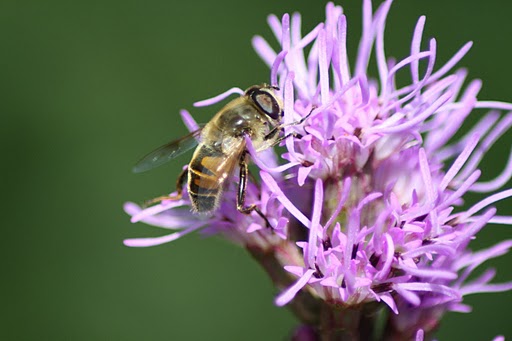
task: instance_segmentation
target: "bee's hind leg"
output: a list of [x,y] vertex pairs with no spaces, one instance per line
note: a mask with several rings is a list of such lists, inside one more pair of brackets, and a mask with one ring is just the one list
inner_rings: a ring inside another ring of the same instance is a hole
[[165,200],[178,200],[182,199],[183,193],[183,187],[187,179],[188,172],[188,168],[184,168],[178,177],[176,183],[176,190],[177,194],[173,196],[160,196],[150,200],[144,202],[143,207],[148,207],[154,204],[159,203]]
[[267,228],[271,228],[271,225],[267,218],[255,204],[245,206],[245,199],[247,184],[249,173],[248,167],[246,159],[246,152],[243,152],[240,158],[239,164],[240,170],[239,182],[237,200],[237,207],[238,211],[245,214],[249,214],[254,211],[265,221]]

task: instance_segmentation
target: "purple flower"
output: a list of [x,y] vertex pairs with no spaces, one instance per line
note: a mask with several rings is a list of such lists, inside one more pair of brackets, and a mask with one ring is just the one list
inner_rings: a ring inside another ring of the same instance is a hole
[[[500,111],[512,110],[512,104],[476,99],[482,83],[475,79],[463,87],[468,73],[464,70],[451,71],[472,46],[468,42],[444,65],[436,66],[436,39],[429,40],[424,51],[421,47],[425,17],[420,17],[412,34],[410,55],[396,60],[386,57],[384,46],[385,22],[392,1],[385,1],[373,14],[371,0],[363,2],[363,32],[354,68],[349,67],[346,48],[347,22],[341,7],[328,3],[325,20],[306,35],[301,36],[301,18],[299,14],[269,17],[269,24],[282,48],[276,53],[262,37],[255,37],[252,45],[271,69],[270,82],[281,87],[284,106],[284,123],[292,123],[314,110],[304,125],[287,125],[284,133],[298,132],[297,137],[285,139],[284,164],[272,149],[256,153],[248,137],[246,142],[253,161],[260,169],[261,182],[248,185],[247,202],[256,203],[272,225],[270,230],[258,214],[244,215],[236,210],[236,184],[226,190],[218,211],[208,217],[191,214],[187,195],[180,201],[166,201],[145,210],[130,202],[125,207],[134,222],[139,221],[173,230],[163,237],[125,240],[127,246],[151,246],[171,241],[195,230],[208,234],[220,234],[249,250],[268,272],[277,287],[283,289],[274,302],[280,306],[289,304],[304,325],[313,326],[299,330],[310,335],[312,330],[325,336],[359,338],[371,332],[383,304],[391,311],[381,335],[383,339],[410,338],[421,340],[435,329],[446,311],[469,312],[471,308],[463,303],[463,297],[473,293],[512,290],[512,283],[490,284],[496,272],[491,268],[478,277],[468,280],[474,269],[487,260],[505,254],[512,246],[512,240],[503,241],[490,248],[474,252],[467,247],[478,231],[488,224],[512,224],[512,217],[496,215],[495,202],[512,196],[512,189],[498,191],[512,176],[512,156],[503,172],[492,181],[478,182],[481,172],[477,168],[484,154],[512,126],[512,112],[500,117]],[[477,107],[489,110],[468,133],[461,137],[454,136],[468,117]],[[463,208],[464,195],[469,192],[490,194],[469,208]],[[368,78],[367,69],[372,51],[377,64],[378,79]],[[210,105],[242,90],[234,88],[221,95],[195,105]],[[198,126],[186,111],[181,112],[184,122],[192,132]],[[395,78],[399,72],[410,76],[410,84],[398,87]]]

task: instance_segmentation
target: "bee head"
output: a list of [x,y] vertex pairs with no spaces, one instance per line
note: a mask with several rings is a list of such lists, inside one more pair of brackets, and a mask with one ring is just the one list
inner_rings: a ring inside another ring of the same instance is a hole
[[279,90],[279,88],[275,86],[270,86],[265,84],[258,86],[254,86],[248,89],[245,93],[252,101],[257,106],[259,110],[265,114],[273,120],[277,121],[281,121],[283,114],[283,106],[281,100],[276,96],[275,90]]

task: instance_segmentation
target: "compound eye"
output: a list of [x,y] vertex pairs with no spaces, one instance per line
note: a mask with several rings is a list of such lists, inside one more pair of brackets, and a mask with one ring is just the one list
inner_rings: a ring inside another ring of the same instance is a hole
[[278,120],[281,115],[281,109],[275,98],[268,92],[259,90],[256,90],[251,93],[251,97],[254,102],[259,108],[273,120]]

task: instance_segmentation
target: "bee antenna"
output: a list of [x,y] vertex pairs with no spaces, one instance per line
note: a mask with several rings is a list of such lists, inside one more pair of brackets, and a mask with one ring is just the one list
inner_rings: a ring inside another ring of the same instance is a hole
[[277,85],[270,85],[269,87],[277,91],[280,91],[280,87]]

